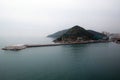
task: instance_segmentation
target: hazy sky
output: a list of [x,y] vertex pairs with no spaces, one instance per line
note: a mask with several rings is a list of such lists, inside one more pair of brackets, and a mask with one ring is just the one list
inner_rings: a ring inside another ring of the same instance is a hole
[[116,32],[120,32],[120,0],[0,0],[0,36],[41,36],[45,36],[51,33],[53,33],[60,30],[69,28],[75,25],[79,25],[87,29],[91,29],[99,31],[106,31],[116,33]]

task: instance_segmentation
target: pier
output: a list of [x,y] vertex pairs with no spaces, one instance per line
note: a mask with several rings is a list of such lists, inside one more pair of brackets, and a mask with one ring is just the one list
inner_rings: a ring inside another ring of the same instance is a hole
[[108,42],[110,41],[102,40],[91,40],[87,41],[82,41],[78,42],[66,43],[50,44],[26,44],[18,45],[8,46],[1,49],[4,50],[8,50],[17,51],[22,50],[27,48],[38,47],[45,47],[54,46],[67,45],[81,44],[95,43],[103,43]]

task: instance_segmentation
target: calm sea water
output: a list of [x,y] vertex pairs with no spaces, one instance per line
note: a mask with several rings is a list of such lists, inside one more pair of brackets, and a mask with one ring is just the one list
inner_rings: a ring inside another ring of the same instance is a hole
[[[72,45],[48,47],[31,48],[20,51],[4,51],[0,50],[0,80],[120,80],[120,45],[119,45],[115,43],[97,43],[93,44]],[[0,41],[0,48],[9,45],[25,43],[29,44],[30,43],[39,43],[43,44],[47,43],[51,43],[52,39],[32,37],[24,38],[8,38],[10,37],[5,38],[2,37]]]

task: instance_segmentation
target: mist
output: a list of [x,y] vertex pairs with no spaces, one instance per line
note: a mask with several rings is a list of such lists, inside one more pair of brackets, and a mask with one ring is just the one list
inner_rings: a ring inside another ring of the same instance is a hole
[[119,33],[120,31],[120,4],[120,0],[0,0],[0,36],[46,36],[52,33],[56,32],[60,30],[67,29],[75,25],[78,25],[85,28],[86,29],[90,29],[95,30],[100,32],[105,31],[113,33]]

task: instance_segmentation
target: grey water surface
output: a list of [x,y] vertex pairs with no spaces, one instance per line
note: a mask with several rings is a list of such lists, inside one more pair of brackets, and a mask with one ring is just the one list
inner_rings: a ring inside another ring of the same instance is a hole
[[[24,50],[18,51],[6,51],[0,50],[0,80],[120,80],[120,45],[115,43],[109,42],[111,43],[99,43],[89,44],[71,45],[67,45],[57,46],[47,47],[29,48]],[[52,39],[44,38],[31,38],[33,37],[25,38],[6,38],[2,37],[0,41],[0,48],[4,47],[5,46],[16,44],[30,44],[28,43],[38,44],[36,43],[43,44],[51,43]]]

